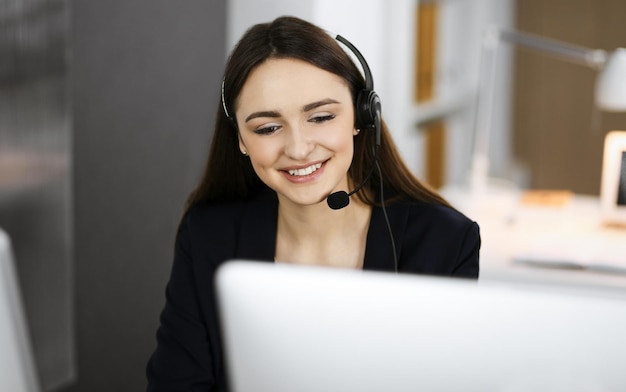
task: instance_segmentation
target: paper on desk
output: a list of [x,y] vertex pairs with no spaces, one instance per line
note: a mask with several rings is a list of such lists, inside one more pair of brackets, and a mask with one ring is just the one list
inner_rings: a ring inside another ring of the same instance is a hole
[[539,238],[533,239],[523,251],[516,252],[513,257],[514,262],[537,266],[557,268],[586,269],[605,272],[622,273],[626,274],[626,232],[615,231],[617,232],[606,232],[601,235],[592,235],[588,233],[576,235],[570,234],[544,234]]

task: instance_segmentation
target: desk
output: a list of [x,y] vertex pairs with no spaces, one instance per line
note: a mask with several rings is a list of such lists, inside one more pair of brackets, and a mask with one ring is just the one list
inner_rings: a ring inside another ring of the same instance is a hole
[[36,379],[35,367],[28,334],[27,324],[25,320],[17,277],[15,272],[9,238],[4,231],[0,228],[0,348],[0,391],[35,392],[39,391]]
[[480,225],[482,239],[481,256],[481,280],[512,280],[537,283],[557,284],[614,290],[626,295],[626,228],[608,227],[601,222],[599,198],[574,194],[558,205],[527,204],[522,201],[523,192],[513,188],[490,186],[483,191],[473,193],[464,188],[449,187],[442,190],[442,194],[457,208]]

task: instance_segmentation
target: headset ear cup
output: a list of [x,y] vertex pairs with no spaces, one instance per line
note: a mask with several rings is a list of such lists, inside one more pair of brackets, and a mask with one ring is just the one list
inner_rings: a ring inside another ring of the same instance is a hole
[[357,98],[356,109],[356,127],[362,129],[369,129],[373,127],[374,120],[372,115],[371,108],[371,94],[373,91],[366,90],[362,90],[359,94]]
[[357,97],[356,112],[356,122],[357,128],[366,129],[376,129],[376,117],[380,115],[381,106],[379,97],[375,91],[371,90],[362,90]]

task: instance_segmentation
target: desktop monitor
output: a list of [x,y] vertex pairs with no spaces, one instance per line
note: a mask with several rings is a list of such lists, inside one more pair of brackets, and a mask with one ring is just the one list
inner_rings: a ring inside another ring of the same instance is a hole
[[520,285],[486,284],[468,280],[315,267],[274,264],[238,260],[225,263],[217,270],[216,286],[230,387],[234,392],[263,391],[535,391],[611,391],[626,390],[626,301],[622,298]]

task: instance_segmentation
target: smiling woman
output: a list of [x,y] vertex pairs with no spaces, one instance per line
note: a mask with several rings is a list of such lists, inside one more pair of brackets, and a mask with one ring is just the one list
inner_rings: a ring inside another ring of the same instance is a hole
[[[297,18],[281,17],[270,23],[255,25],[247,31],[232,52],[224,73],[222,93],[211,149],[204,174],[195,190],[191,193],[179,228],[171,277],[166,292],[167,301],[157,335],[158,344],[147,369],[150,391],[179,390],[227,390],[215,301],[212,283],[216,268],[229,259],[250,259],[263,261],[471,278],[478,278],[479,229],[477,225],[450,206],[445,200],[414,177],[401,160],[380,112],[380,106],[366,62],[358,55],[365,72],[365,80],[337,39],[358,53],[343,37],[335,39],[316,26]],[[325,201],[337,192],[355,196],[351,202],[338,204]]]

